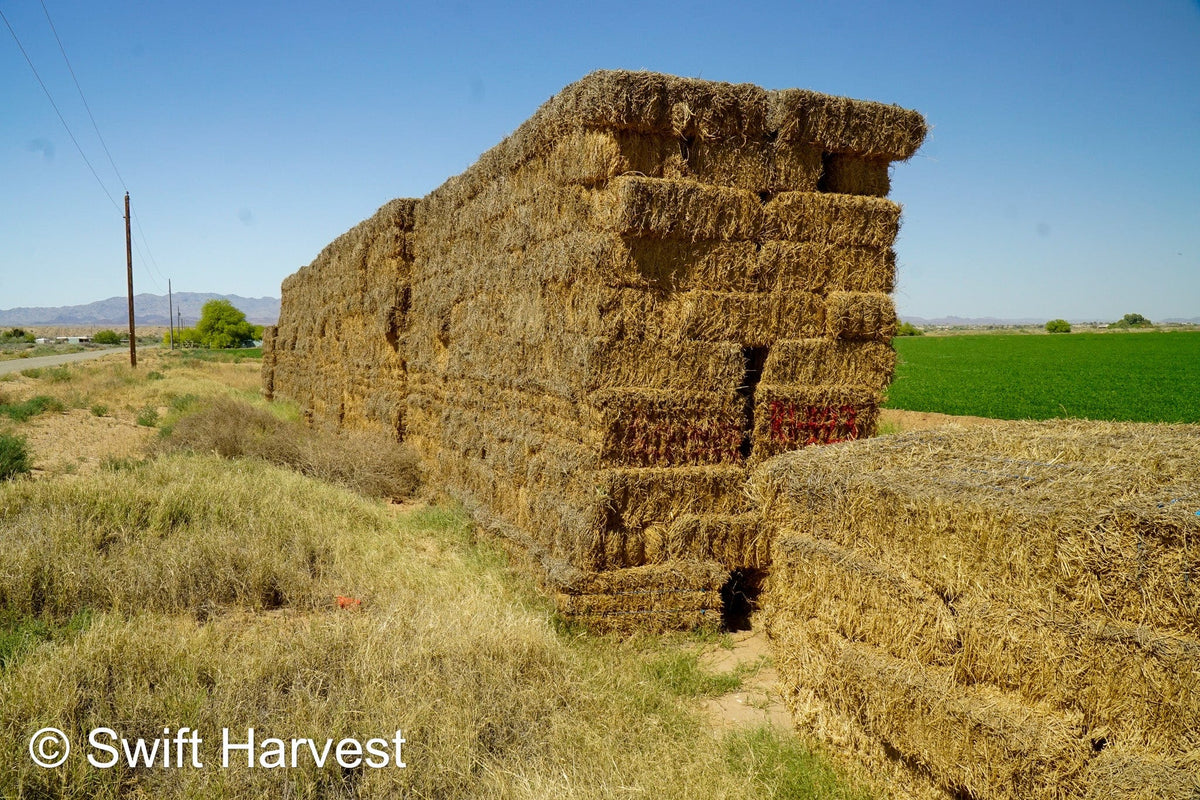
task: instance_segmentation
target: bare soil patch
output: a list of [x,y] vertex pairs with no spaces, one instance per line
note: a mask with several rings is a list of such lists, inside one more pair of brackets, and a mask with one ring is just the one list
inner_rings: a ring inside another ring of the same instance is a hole
[[755,727],[766,724],[791,731],[791,720],[779,688],[779,676],[773,665],[770,646],[762,629],[732,633],[733,648],[717,646],[701,655],[700,664],[709,671],[719,674],[743,673],[742,686],[734,692],[705,700],[702,707],[717,730]]
[[157,434],[156,429],[137,425],[133,420],[109,416],[99,417],[84,409],[71,409],[61,413],[42,414],[23,424],[18,431],[27,438],[32,457],[35,474],[91,473],[97,471],[106,459],[142,458],[150,440]]

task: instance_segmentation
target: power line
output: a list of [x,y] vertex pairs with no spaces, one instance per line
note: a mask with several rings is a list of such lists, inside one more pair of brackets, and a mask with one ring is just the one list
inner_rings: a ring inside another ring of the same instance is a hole
[[[103,137],[70,61],[44,0],[39,0],[46,18],[99,141],[114,172],[124,190],[128,193],[128,188]],[[109,199],[116,206],[116,202],[103,183],[78,143],[41,78],[7,18],[3,18],[36,78],[43,89],[80,154]],[[160,279],[165,280],[158,266],[136,212],[132,212],[142,243],[133,240],[133,246],[137,249],[140,259],[152,269],[146,273],[160,292],[162,287],[155,275]]]
[[[159,278],[166,280],[165,276],[159,269],[141,225],[136,211],[132,211],[133,219],[143,243],[146,248],[146,252],[149,257],[149,264],[155,273],[157,273]],[[158,287],[161,291],[161,286]]]
[[77,150],[99,185],[116,210],[120,213],[121,209],[101,179],[82,149],[42,79],[12,26],[1,10],[0,17],[5,23],[36,78]]
[[123,189],[129,191],[101,134],[92,112],[66,53],[65,49],[50,16],[44,0],[39,0],[51,29],[58,44],[62,55],[78,91],[81,99],[91,121],[98,138]]
[[[128,192],[128,187],[122,176],[100,131],[84,92],[74,71],[64,46],[50,15],[44,0],[39,0],[50,28],[58,44],[61,53],[101,145],[123,189]],[[161,279],[165,280],[158,267],[135,210],[133,211],[134,220],[145,249],[145,254],[142,253],[142,247],[133,242],[143,262],[148,264]],[[152,280],[161,292],[162,287],[151,273]]]

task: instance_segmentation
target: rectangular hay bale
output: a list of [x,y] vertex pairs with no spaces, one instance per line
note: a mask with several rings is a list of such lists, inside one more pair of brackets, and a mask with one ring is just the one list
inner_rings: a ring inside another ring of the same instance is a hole
[[592,427],[601,458],[607,465],[645,467],[739,463],[743,429],[742,399],[732,390],[721,392],[673,392],[631,389],[594,392],[587,396],[587,403],[592,412]]
[[899,230],[900,206],[883,198],[822,193],[786,192],[777,195],[763,207],[762,236],[764,241],[775,239],[793,241],[873,248],[886,248],[892,246]]

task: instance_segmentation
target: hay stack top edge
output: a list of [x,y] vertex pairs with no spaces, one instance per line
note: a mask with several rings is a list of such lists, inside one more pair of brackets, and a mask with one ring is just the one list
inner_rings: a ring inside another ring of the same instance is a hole
[[473,196],[481,185],[552,149],[557,139],[580,129],[619,131],[679,138],[682,142],[721,141],[750,146],[764,142],[817,146],[828,154],[856,156],[884,162],[908,160],[922,144],[928,129],[921,113],[884,103],[828,95],[805,89],[768,90],[753,84],[739,84],[680,77],[646,71],[598,70],[561,90],[499,144],[484,152],[472,167],[451,178],[429,194],[426,201],[435,201],[443,195],[460,198]]

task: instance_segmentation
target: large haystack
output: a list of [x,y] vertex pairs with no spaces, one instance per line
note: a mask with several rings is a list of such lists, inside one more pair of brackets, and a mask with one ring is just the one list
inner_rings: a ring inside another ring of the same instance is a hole
[[412,234],[415,200],[401,199],[386,203],[377,213],[328,245],[312,263],[284,280],[279,323],[264,332],[263,385],[268,399],[278,395],[296,401],[313,421],[355,428],[371,428],[402,439],[407,380],[403,341],[407,326],[412,258]]
[[800,725],[877,754],[887,752],[932,775],[947,790],[975,798],[1197,798],[1200,791],[1200,427],[1063,422],[927,431],[788,454],[760,467],[751,486],[773,546],[774,563],[764,601],[778,666]]
[[720,590],[732,570],[765,568],[771,555],[744,492],[745,466],[782,451],[865,436],[873,430],[880,392],[891,378],[894,315],[891,299],[900,208],[887,199],[889,162],[911,156],[926,132],[921,115],[900,108],[794,90],[782,91],[633,72],[597,72],[566,88],[464,174],[451,179],[417,205],[408,350],[408,431],[436,478],[522,551],[565,610],[600,627],[654,629],[720,623]]

